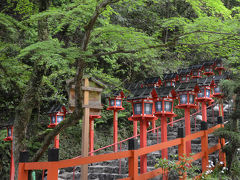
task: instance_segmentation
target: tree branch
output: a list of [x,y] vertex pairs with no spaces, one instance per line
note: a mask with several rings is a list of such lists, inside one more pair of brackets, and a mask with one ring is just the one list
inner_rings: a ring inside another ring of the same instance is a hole
[[85,51],[86,51],[89,40],[91,33],[91,32],[96,21],[99,15],[101,14],[103,8],[104,10],[109,4],[118,2],[120,0],[105,0],[107,1],[103,1],[101,4],[97,6],[95,11],[93,15],[88,23],[85,27],[85,32],[82,42],[81,48]]

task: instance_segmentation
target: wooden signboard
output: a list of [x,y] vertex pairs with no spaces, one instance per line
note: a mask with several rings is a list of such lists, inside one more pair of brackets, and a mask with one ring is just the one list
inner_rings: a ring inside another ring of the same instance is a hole
[[[84,109],[84,114],[82,124],[82,149],[81,153],[83,157],[87,157],[89,153],[89,116],[92,115],[100,115],[101,113],[101,109],[103,108],[101,104],[101,92],[102,92],[105,85],[99,81],[94,78],[86,76],[85,76],[82,81],[83,87],[82,85],[83,94],[84,98],[83,96],[82,106]],[[69,109],[72,113],[73,112],[75,108],[75,84],[73,80],[68,80],[67,82],[69,89]],[[88,165],[83,165],[81,171],[81,179],[86,180],[88,179]]]

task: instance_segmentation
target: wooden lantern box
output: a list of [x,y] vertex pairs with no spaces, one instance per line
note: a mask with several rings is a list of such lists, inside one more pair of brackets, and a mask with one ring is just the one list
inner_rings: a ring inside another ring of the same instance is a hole
[[[82,90],[84,91],[88,91],[89,93],[88,102],[86,106],[86,103],[83,103],[83,108],[90,108],[90,115],[95,115],[99,116],[101,113],[101,109],[102,111],[103,107],[101,104],[101,94],[105,86],[103,83],[96,79],[92,77],[86,76],[84,76],[82,81]],[[73,79],[67,81],[69,93],[69,109],[70,113],[74,111],[75,107],[75,84]]]

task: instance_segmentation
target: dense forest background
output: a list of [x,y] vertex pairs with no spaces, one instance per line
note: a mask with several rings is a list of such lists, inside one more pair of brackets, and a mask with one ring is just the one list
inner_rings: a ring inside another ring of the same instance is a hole
[[[70,158],[81,154],[81,119],[82,115],[81,102],[81,91],[77,92],[76,111],[67,117],[66,121],[60,124],[52,130],[46,129],[49,122],[47,112],[55,103],[59,102],[68,106],[68,95],[66,85],[66,80],[74,78],[78,80],[82,78],[83,74],[88,74],[96,77],[108,85],[104,92],[102,100],[105,107],[102,113],[102,118],[95,121],[96,137],[96,148],[112,143],[112,139],[103,134],[112,134],[112,112],[106,111],[107,102],[105,97],[112,89],[124,87],[127,83],[136,82],[147,77],[160,76],[164,73],[173,72],[182,67],[214,59],[218,57],[223,59],[224,63],[236,76],[239,72],[240,42],[240,0],[86,0],[1,0],[0,10],[0,105],[1,125],[7,124],[10,119],[14,119],[14,153],[16,169],[20,150],[30,150],[32,160],[36,161],[45,158],[44,153],[51,143],[55,135],[61,132],[60,141],[60,159]],[[1,177],[7,177],[9,173],[10,149],[10,144],[2,141],[7,131],[2,129],[0,135],[0,173]],[[126,110],[119,114],[119,139],[132,136],[132,125],[127,119],[131,114],[131,109],[125,101]],[[234,77],[234,86],[238,86],[238,76]],[[80,88],[81,84],[75,84]]]

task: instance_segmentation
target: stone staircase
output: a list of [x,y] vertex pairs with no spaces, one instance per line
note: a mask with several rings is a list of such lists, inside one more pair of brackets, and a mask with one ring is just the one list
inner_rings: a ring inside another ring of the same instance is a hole
[[[119,179],[123,178],[128,177],[128,159],[120,159],[122,160],[105,161],[107,162],[96,163],[89,165],[89,171],[88,180],[108,180]],[[149,172],[155,169],[154,167],[157,158],[161,158],[161,151],[157,151],[147,155],[147,166]],[[159,131],[157,136],[157,133],[148,133],[147,140],[147,144],[148,146],[156,144],[161,142],[161,132]],[[182,121],[172,127],[168,126],[168,140],[172,140],[177,138],[177,131],[178,127],[184,126],[184,121]],[[212,109],[208,109],[207,113],[208,123],[208,128],[215,126],[217,124],[217,120],[218,112],[212,113]],[[59,175],[59,179],[69,180],[73,180],[73,168],[65,168],[60,171]],[[200,145],[202,139],[198,138],[191,141],[192,153],[197,153],[201,151]],[[201,120],[196,120],[196,125],[194,117],[191,117],[191,125],[192,133],[200,131],[200,126]],[[214,146],[219,140],[211,134],[208,142],[210,147]],[[178,146],[174,147],[168,148],[168,152],[169,156],[171,155],[178,154]],[[75,167],[75,180],[79,180],[80,178],[81,171],[80,167]],[[219,153],[215,153],[209,156],[209,160],[214,160]],[[126,144],[121,150],[127,150]],[[151,179],[153,180],[160,179],[160,177],[156,177]],[[228,117],[227,113],[225,113],[225,119],[229,118]],[[140,140],[138,138],[138,145],[140,144]],[[140,166],[140,157],[139,159],[139,168]],[[200,160],[196,162],[200,164]],[[158,140],[156,139],[158,135]],[[140,167],[139,170],[140,173]]]

